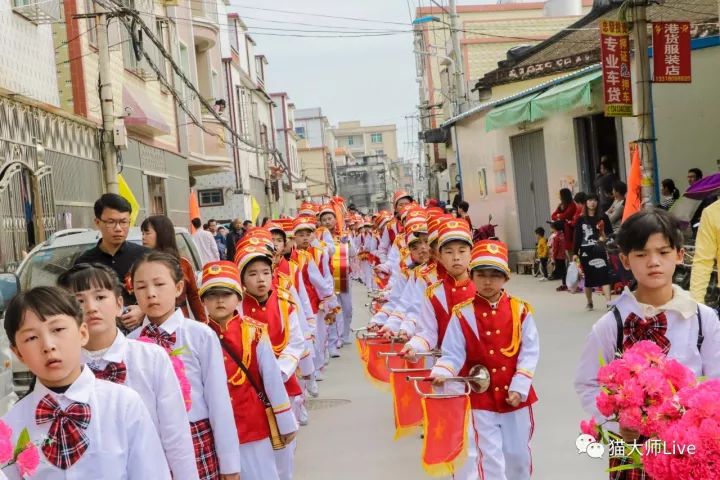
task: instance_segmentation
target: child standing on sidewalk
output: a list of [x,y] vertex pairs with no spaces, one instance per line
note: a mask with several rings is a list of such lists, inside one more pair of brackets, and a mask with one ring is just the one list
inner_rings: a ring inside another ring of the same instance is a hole
[[468,435],[468,453],[466,462],[452,478],[460,479],[525,480],[530,479],[532,464],[529,444],[534,428],[532,405],[538,399],[531,384],[539,357],[539,340],[530,305],[506,292],[503,288],[510,276],[507,245],[498,241],[484,240],[477,243],[473,249],[470,267],[471,277],[477,291],[473,298],[455,307],[442,346],[442,355],[431,372],[436,385],[444,383],[443,377],[467,375],[472,366],[485,365],[490,373],[490,386],[485,393],[469,393],[472,412]]
[[538,227],[535,231],[537,241],[536,244],[536,256],[540,263],[540,272],[541,276],[540,281],[548,281],[548,272],[547,267],[549,255],[549,251],[547,239],[545,237],[545,231],[543,227]]
[[561,284],[557,289],[557,291],[567,291],[566,280],[567,265],[566,264],[566,243],[564,233],[564,222],[560,221],[553,221],[551,224],[551,228],[553,232],[553,239],[551,251],[554,265],[553,274],[553,280],[561,279]]
[[[609,363],[626,349],[643,340],[653,341],[671,358],[676,359],[692,370],[697,377],[720,378],[720,326],[714,310],[693,300],[688,292],[671,283],[675,266],[683,260],[682,235],[675,220],[665,211],[658,209],[636,213],[622,224],[617,236],[621,261],[633,274],[637,281],[637,289],[633,292],[626,289],[614,303],[612,310],[600,318],[589,334],[576,372],[575,388],[584,409],[600,423],[603,418],[597,409],[595,399],[600,391],[597,376],[601,361]],[[645,473],[640,469],[610,472],[610,480],[645,479]],[[627,443],[638,439],[638,432],[620,427],[618,432]],[[610,458],[610,467],[632,463],[632,459]]]

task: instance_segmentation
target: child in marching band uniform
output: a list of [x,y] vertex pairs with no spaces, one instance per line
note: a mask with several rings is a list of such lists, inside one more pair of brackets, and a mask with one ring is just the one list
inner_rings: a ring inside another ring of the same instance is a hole
[[[415,248],[427,248],[429,257],[424,263],[413,270],[412,279],[403,291],[401,301],[387,323],[392,326],[394,332],[397,327],[397,333],[399,337],[409,339],[415,334],[417,322],[420,312],[420,307],[424,303],[427,288],[436,283],[444,273],[444,267],[437,262],[437,231],[443,217],[440,208],[430,207],[425,210],[427,220],[424,231],[425,235],[420,235],[420,245],[415,244]],[[446,218],[453,218],[448,214]],[[413,254],[413,258],[417,257]]]
[[322,380],[321,373],[329,357],[327,350],[327,325],[335,322],[335,317],[339,309],[334,291],[334,284],[327,253],[322,249],[312,246],[316,224],[316,218],[307,216],[300,216],[295,219],[293,225],[293,232],[295,247],[290,258],[299,265],[301,274],[316,317],[315,358],[316,376],[317,380]]
[[[288,291],[281,288],[272,288],[272,258],[267,245],[252,245],[252,236],[249,245],[239,244],[238,257],[238,264],[244,296],[237,309],[240,315],[249,317],[267,326],[270,340],[285,382],[285,386],[291,402],[295,403],[295,397],[302,395],[302,390],[296,375],[299,360],[305,348],[305,342],[297,318],[296,307]],[[275,451],[276,463],[280,480],[288,480],[292,478],[294,458],[295,442],[294,440],[284,448]]]
[[[277,240],[281,227],[269,221],[265,227],[252,230],[238,245],[238,261],[241,266],[249,254],[256,254],[260,257],[266,256],[271,260],[272,282],[270,291],[279,293],[284,306],[286,301],[293,307],[287,307],[288,314],[292,310],[292,315],[287,316],[287,329],[283,322],[269,322],[272,326],[269,331],[274,346],[281,360],[284,377],[289,380],[286,384],[292,403],[294,414],[300,424],[305,426],[308,422],[308,415],[304,403],[304,393],[299,383],[294,376],[294,371],[299,370],[304,379],[311,378],[315,369],[311,353],[312,341],[312,332],[306,318],[305,308],[311,309],[308,299],[302,300],[294,285],[296,277],[289,271],[296,268],[287,261],[282,254],[286,242]],[[258,314],[257,320],[267,321]],[[256,249],[263,245],[267,250]]]
[[277,422],[277,431],[283,444],[290,444],[297,431],[297,426],[279,367],[267,333],[267,325],[240,315],[236,310],[242,297],[239,269],[232,262],[220,261],[207,264],[203,270],[200,294],[209,314],[209,325],[218,336],[225,354],[224,360],[240,445],[241,478],[249,480],[279,480],[271,438],[273,433],[265,411],[265,400],[271,405]]
[[97,378],[128,386],[139,394],[148,410],[159,435],[171,471],[175,479],[199,479],[194,459],[194,452],[185,403],[179,382],[166,351],[157,345],[126,339],[116,326],[116,322],[123,309],[122,288],[116,273],[110,268],[100,264],[77,264],[58,278],[58,285],[73,293],[82,309],[85,322],[88,327],[89,339],[82,351],[82,360],[93,372]]
[[331,264],[336,293],[341,308],[334,326],[330,327],[328,337],[331,357],[339,357],[337,349],[342,348],[344,344],[349,344],[349,337],[352,320],[352,301],[350,289],[350,260],[356,253],[347,231],[339,231],[338,215],[342,215],[342,200],[335,197],[333,203],[322,205],[319,215],[319,223],[325,227],[332,235],[331,237],[334,245]]
[[162,252],[151,252],[137,260],[131,270],[132,286],[139,305],[146,316],[141,327],[130,333],[129,338],[147,337],[162,347],[173,350],[182,348],[186,375],[191,388],[191,407],[188,413],[198,472],[201,480],[239,479],[240,466],[238,436],[228,389],[222,350],[217,336],[207,325],[185,318],[181,310],[175,308],[175,299],[183,290],[183,273],[177,260],[173,255]]
[[468,459],[453,478],[461,479],[527,480],[533,471],[529,444],[534,428],[532,404],[538,399],[531,384],[539,357],[538,333],[528,304],[507,293],[503,288],[510,275],[507,258],[507,246],[500,241],[482,240],[474,246],[469,267],[477,294],[463,303],[456,305],[442,344],[442,356],[430,372],[437,386],[444,383],[443,377],[467,375],[470,368],[476,365],[484,365],[490,373],[490,386],[485,393],[470,392],[472,420],[468,433]]
[[390,213],[382,210],[375,218],[374,223],[370,218],[365,218],[361,221],[360,234],[360,245],[359,249],[360,253],[362,269],[361,277],[363,282],[370,291],[375,291],[381,288],[378,281],[379,277],[385,273],[375,273],[375,267],[380,263],[379,252],[379,248],[380,234],[392,217]]
[[[37,287],[13,297],[5,313],[4,327],[14,353],[38,379],[34,389],[18,402],[1,419],[13,432],[12,445],[16,444],[23,429],[27,428],[31,442],[39,447],[41,458],[34,477],[49,480],[72,478],[120,480],[171,479],[160,439],[140,396],[130,388],[95,378],[90,368],[84,367],[81,361],[81,350],[88,340],[88,332],[80,306],[71,294],[58,287]],[[21,479],[17,464],[12,464],[2,471],[10,479]]]
[[394,262],[397,251],[394,255],[390,255],[397,235],[402,232],[402,226],[400,218],[400,214],[403,208],[414,201],[410,193],[406,191],[400,190],[394,193],[393,198],[394,218],[387,223],[382,231],[378,248],[380,261],[383,262],[377,268],[388,272],[395,267]]
[[403,348],[402,352],[408,360],[415,361],[415,352],[427,352],[439,348],[442,343],[454,306],[472,298],[475,293],[475,287],[468,274],[468,266],[471,260],[472,238],[469,226],[463,219],[443,218],[438,226],[438,234],[437,246],[439,263],[443,264],[443,275],[438,277],[438,281],[427,288],[418,315],[415,334]]
[[[379,315],[387,314],[387,320],[379,332],[388,337],[398,335],[406,342],[409,338],[407,330],[399,334],[402,322],[413,314],[414,308],[410,302],[416,289],[416,283],[421,280],[417,277],[430,259],[430,249],[427,239],[428,235],[427,228],[427,217],[423,208],[415,204],[411,211],[407,213],[403,227],[404,231],[401,235],[406,237],[403,241],[408,244],[409,254],[412,264],[407,268],[401,270],[397,281],[393,284],[388,303],[383,308]],[[409,334],[415,333],[413,329]]]
[[[576,373],[575,388],[584,409],[600,423],[603,419],[597,408],[595,400],[600,390],[597,378],[601,358],[608,363],[639,341],[648,340],[660,346],[668,357],[676,359],[692,370],[697,377],[720,378],[720,327],[716,313],[712,308],[696,302],[687,291],[673,284],[674,267],[683,261],[683,237],[675,219],[663,210],[655,209],[634,214],[624,221],[617,235],[623,265],[632,272],[638,287],[633,293],[627,288],[613,304],[613,309],[596,322],[587,338]],[[648,478],[642,468],[610,472],[610,480],[639,480]],[[616,430],[628,444],[639,439],[637,432],[614,425],[610,428]],[[634,462],[631,458],[610,457],[610,466],[615,467]]]
[[[275,251],[273,258],[273,288],[282,287],[290,292],[297,309],[298,318],[305,338],[305,349],[298,363],[298,369],[304,381],[307,392],[315,398],[318,394],[318,388],[314,376],[315,368],[313,356],[316,319],[297,263],[289,259],[292,251],[292,241],[290,237],[292,230],[292,219],[286,218],[272,220],[266,227],[271,233]],[[303,419],[298,416],[298,421],[303,424]]]

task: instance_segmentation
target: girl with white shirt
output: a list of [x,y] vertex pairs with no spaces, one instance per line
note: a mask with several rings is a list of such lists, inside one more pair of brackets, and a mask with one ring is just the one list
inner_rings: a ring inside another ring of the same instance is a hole
[[240,469],[239,442],[228,389],[222,350],[217,336],[207,325],[184,317],[182,311],[175,307],[176,298],[183,292],[183,274],[176,257],[167,253],[154,251],[145,255],[135,262],[131,270],[132,286],[139,305],[146,316],[141,327],[130,333],[129,338],[146,337],[164,348],[172,350],[182,349],[186,376],[191,388],[191,406],[188,412],[197,468],[201,480],[238,480]]
[[167,353],[157,345],[126,339],[116,326],[116,319],[122,314],[123,306],[122,290],[116,273],[108,267],[98,264],[77,264],[58,278],[58,284],[72,293],[82,308],[84,319],[89,331],[89,339],[82,351],[82,360],[93,372],[97,378],[128,386],[139,394],[148,410],[160,437],[168,464],[175,479],[198,480],[198,473],[195,467],[193,445],[188,424],[188,420],[180,386]]

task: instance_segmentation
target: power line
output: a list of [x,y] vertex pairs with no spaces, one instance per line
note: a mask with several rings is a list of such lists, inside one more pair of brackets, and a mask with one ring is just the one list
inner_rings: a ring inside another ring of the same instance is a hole
[[72,42],[77,39],[87,34],[96,29],[96,25],[94,22],[93,26],[80,33],[69,39],[60,43],[55,49],[54,49],[56,53],[60,48],[64,47]]
[[296,11],[276,9],[246,5],[234,4],[231,1],[231,6],[252,10],[267,11],[277,13],[283,13],[297,15],[326,18],[347,20],[363,22],[399,25],[407,26],[407,24],[403,22],[384,21],[384,20],[360,18],[356,17],[348,17],[314,13],[309,13],[300,11]]
[[[156,38],[153,31],[146,25],[137,12],[123,8],[112,10],[116,12],[125,13],[133,17],[132,23],[118,15],[119,19],[128,30],[134,45],[143,56],[160,81],[173,97],[175,101],[186,114],[193,124],[209,135],[216,137],[225,144],[246,152],[269,154],[284,167],[285,172],[292,178],[302,182],[302,179],[295,176],[276,147],[272,150],[251,144],[245,140],[222,118],[202,96],[193,83],[187,78],[182,70],[174,61],[160,40]],[[195,115],[179,95],[172,84],[165,78],[165,74],[159,68],[145,49],[135,41],[133,25],[138,24],[142,30],[155,46],[163,57],[169,61],[175,72],[188,87],[197,97],[202,105],[215,117],[217,121],[239,141],[251,148],[246,148],[234,142],[229,142],[222,136],[215,132],[210,131]]]
[[[97,51],[91,50],[85,53],[72,58],[70,58],[64,61],[56,63],[56,67],[57,66],[63,65],[82,58],[93,54],[97,54]],[[129,39],[125,39],[125,40],[109,45],[108,48],[112,48],[123,44],[129,42]]]

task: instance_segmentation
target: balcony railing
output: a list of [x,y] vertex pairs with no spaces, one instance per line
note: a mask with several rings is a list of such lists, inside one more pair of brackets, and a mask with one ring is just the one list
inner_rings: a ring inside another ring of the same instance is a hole
[[60,0],[13,0],[13,11],[21,15],[37,25],[53,23],[60,20]]

